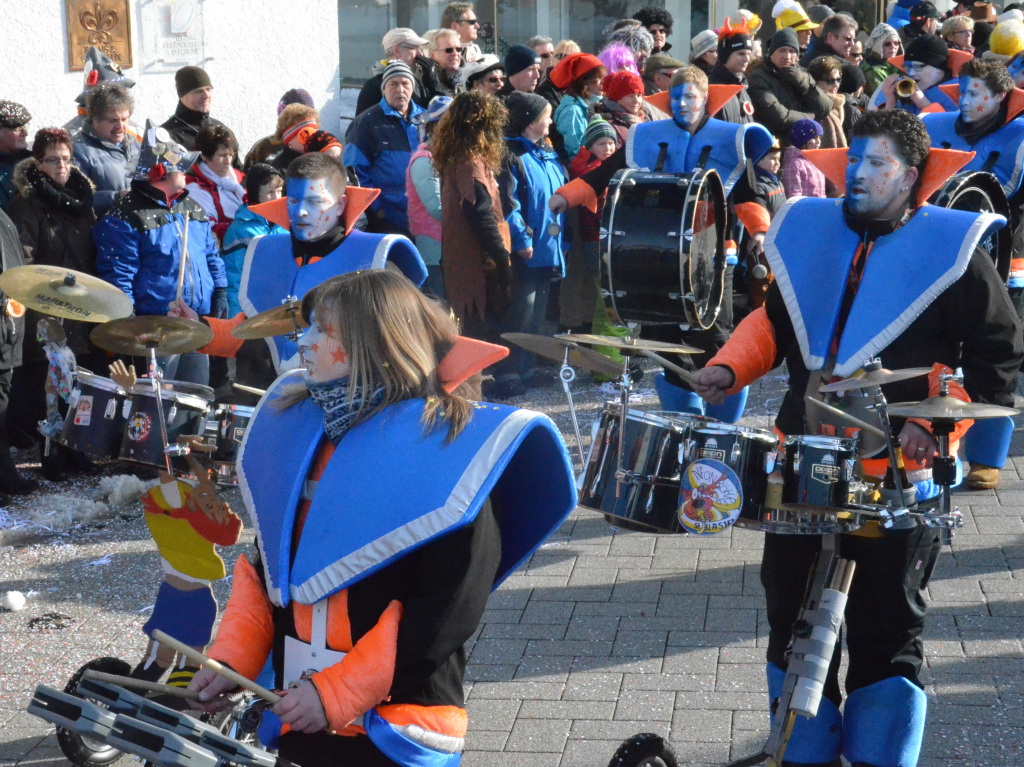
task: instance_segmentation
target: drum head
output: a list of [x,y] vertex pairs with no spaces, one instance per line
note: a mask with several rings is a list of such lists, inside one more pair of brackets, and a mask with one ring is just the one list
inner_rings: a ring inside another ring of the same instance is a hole
[[[986,172],[963,171],[954,175],[932,196],[930,202],[940,207],[974,213],[993,213],[1001,215],[1010,220],[1010,208],[1001,186],[995,176]],[[980,243],[990,254],[994,261],[1001,279],[1005,282],[1009,274],[1012,245],[1012,232],[1009,225],[998,230]]]
[[717,171],[707,170],[695,174],[690,184],[683,214],[683,248],[687,249],[686,290],[687,300],[684,306],[690,323],[706,330],[716,321],[723,296],[726,263],[725,248],[726,213],[724,188]]

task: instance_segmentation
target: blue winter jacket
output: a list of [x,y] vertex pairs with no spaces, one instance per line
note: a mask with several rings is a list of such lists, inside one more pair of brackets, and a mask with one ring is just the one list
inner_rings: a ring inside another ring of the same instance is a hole
[[409,232],[405,175],[413,151],[419,144],[417,127],[411,123],[411,118],[425,110],[412,101],[408,118],[403,117],[382,98],[379,104],[358,115],[347,130],[343,164],[354,169],[361,186],[380,189],[381,193],[371,206],[372,211],[381,213],[387,222],[405,232]]
[[229,317],[233,317],[242,311],[238,298],[239,288],[246,254],[249,243],[256,237],[271,234],[287,233],[287,230],[250,210],[247,205],[241,205],[236,211],[234,220],[225,232],[222,244],[222,255],[226,273],[229,308]]
[[97,216],[101,217],[107,213],[121,194],[130,188],[131,179],[136,167],[140,151],[140,144],[136,137],[129,133],[120,144],[113,144],[102,140],[93,132],[90,124],[86,123],[82,130],[75,138],[73,144],[73,157],[75,165],[92,181],[96,189],[93,204]]
[[133,300],[135,313],[141,315],[166,315],[169,303],[175,299],[182,247],[181,233],[186,212],[188,216],[188,256],[183,285],[183,299],[198,315],[210,314],[213,289],[227,287],[224,264],[206,212],[184,192],[169,206],[162,193],[147,182],[135,181],[128,195],[119,199],[109,213],[100,220],[93,229],[93,237],[97,250],[96,264],[98,275],[122,290]]
[[[553,149],[543,147],[523,137],[506,139],[506,144],[511,156],[509,166],[514,188],[512,195],[517,207],[508,217],[513,251],[533,246],[533,257],[524,263],[533,268],[556,267],[565,276],[565,265],[563,240],[564,214],[553,214],[547,206],[552,193],[568,181]],[[556,235],[549,231],[550,224],[557,224],[559,229]]]

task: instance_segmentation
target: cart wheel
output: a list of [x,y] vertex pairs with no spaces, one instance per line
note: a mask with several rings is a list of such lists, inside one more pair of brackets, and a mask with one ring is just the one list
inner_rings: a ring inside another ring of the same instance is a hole
[[[58,727],[56,730],[58,743],[62,752],[71,763],[80,767],[103,767],[118,760],[125,752],[98,740],[87,737],[68,729]],[[76,671],[64,688],[64,692],[77,695],[77,687],[85,670],[96,670],[106,673],[126,676],[131,673],[131,666],[123,660],[111,657],[104,657],[90,661]]]
[[678,763],[674,752],[661,736],[651,733],[642,733],[633,736],[624,742],[615,753],[610,762],[608,767],[678,767]]

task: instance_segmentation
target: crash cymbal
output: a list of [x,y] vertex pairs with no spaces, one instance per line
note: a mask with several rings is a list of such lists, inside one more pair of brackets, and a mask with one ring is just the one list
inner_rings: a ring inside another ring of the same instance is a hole
[[133,310],[133,302],[125,293],[115,286],[97,277],[81,272],[60,267],[41,265],[14,266],[0,274],[0,289],[13,299],[36,311],[52,316],[89,322],[101,323],[130,316]]
[[500,337],[540,356],[560,363],[564,361],[566,349],[569,349],[568,365],[583,368],[590,372],[613,376],[621,376],[623,366],[615,362],[604,355],[589,349],[580,348],[574,343],[546,336],[522,333],[505,333]]
[[928,398],[919,402],[894,403],[887,406],[887,412],[891,416],[918,418],[931,421],[940,420],[952,420],[983,419],[1017,415],[1020,411],[1016,409],[980,403],[965,402],[949,395]]
[[702,353],[701,349],[681,344],[676,344],[637,338],[621,338],[617,337],[587,334],[561,334],[554,337],[558,339],[568,340],[578,344],[606,346],[612,347],[624,352],[630,351],[641,352],[646,350],[661,353],[692,354]]
[[163,356],[190,352],[207,345],[214,338],[211,329],[204,323],[189,319],[156,315],[148,315],[110,321],[93,329],[89,336],[97,346],[112,353],[147,357],[150,348],[155,349],[157,356]]
[[882,368],[865,372],[859,375],[818,387],[820,393],[837,392],[868,388],[927,375],[932,369],[923,367],[892,370]]
[[231,331],[232,336],[242,340],[263,339],[274,336],[283,335],[308,326],[301,314],[301,301],[292,300],[248,318]]

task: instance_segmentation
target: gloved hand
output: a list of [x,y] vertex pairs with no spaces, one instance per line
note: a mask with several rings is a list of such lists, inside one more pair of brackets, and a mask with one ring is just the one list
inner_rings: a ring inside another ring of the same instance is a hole
[[228,316],[229,306],[226,287],[220,287],[213,290],[211,301],[211,316],[220,319],[226,319]]

